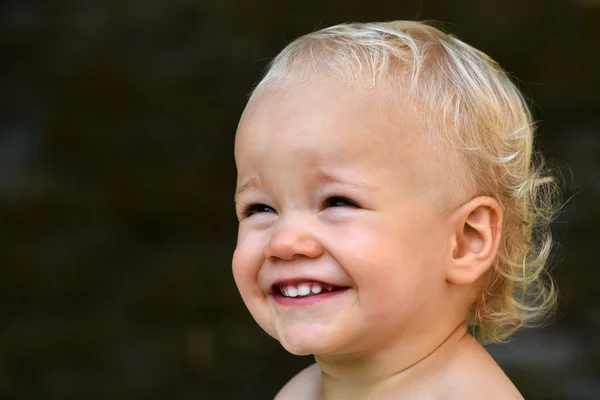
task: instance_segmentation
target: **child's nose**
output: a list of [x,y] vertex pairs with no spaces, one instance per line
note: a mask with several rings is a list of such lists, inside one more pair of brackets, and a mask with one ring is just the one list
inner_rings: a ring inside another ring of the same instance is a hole
[[265,251],[265,258],[271,261],[284,260],[289,261],[300,257],[317,258],[323,254],[324,250],[322,245],[309,230],[291,226],[286,226],[276,231],[273,235]]

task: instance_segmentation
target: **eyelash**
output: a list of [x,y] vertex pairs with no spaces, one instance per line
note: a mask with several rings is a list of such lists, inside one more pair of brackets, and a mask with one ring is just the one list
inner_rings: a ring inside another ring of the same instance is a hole
[[[249,217],[254,214],[261,212],[266,212],[264,209],[269,209],[275,211],[273,208],[268,206],[264,204],[250,204],[246,206],[245,206],[242,213],[244,217]],[[258,210],[263,209],[263,211]]]
[[[326,207],[331,207],[333,202],[334,203],[336,202],[347,203],[342,206],[347,207],[358,207],[358,204],[352,200],[344,196],[330,196],[332,197],[328,197],[323,204],[328,206]],[[339,207],[343,207],[341,206],[336,206]]]
[[[336,207],[359,207],[357,203],[344,196],[329,196],[323,203],[323,208]],[[267,205],[259,203],[251,204],[244,207],[243,212],[243,217],[249,217],[256,213],[269,212],[274,212],[276,213],[275,209]],[[343,205],[338,205],[336,206],[332,203],[346,203]],[[266,209],[272,210],[267,212]]]

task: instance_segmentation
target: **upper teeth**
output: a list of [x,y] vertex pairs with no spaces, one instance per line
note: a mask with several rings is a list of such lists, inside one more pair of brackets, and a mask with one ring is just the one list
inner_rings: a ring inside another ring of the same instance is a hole
[[316,282],[304,282],[297,284],[283,284],[279,286],[281,291],[284,296],[289,297],[302,297],[306,296],[310,294],[319,294],[322,290],[333,291],[333,286],[327,284],[323,284]]

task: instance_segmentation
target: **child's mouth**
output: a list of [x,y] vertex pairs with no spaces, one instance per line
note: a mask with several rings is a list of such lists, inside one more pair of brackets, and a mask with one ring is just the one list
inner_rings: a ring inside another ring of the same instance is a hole
[[328,284],[319,282],[302,282],[297,284],[285,283],[276,285],[276,289],[275,293],[287,298],[300,298],[317,296],[340,290],[345,289]]

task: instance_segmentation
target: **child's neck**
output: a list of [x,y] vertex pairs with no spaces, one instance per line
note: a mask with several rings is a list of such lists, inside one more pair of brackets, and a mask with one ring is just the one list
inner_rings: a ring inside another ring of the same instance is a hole
[[355,357],[315,357],[322,371],[323,393],[323,399],[355,399],[374,398],[392,392],[409,391],[435,372],[455,351],[462,339],[468,338],[473,340],[467,333],[466,323],[461,323],[449,334],[447,333],[439,339],[434,336],[427,338],[421,336],[410,338],[403,338],[401,342],[366,357],[362,355]]

